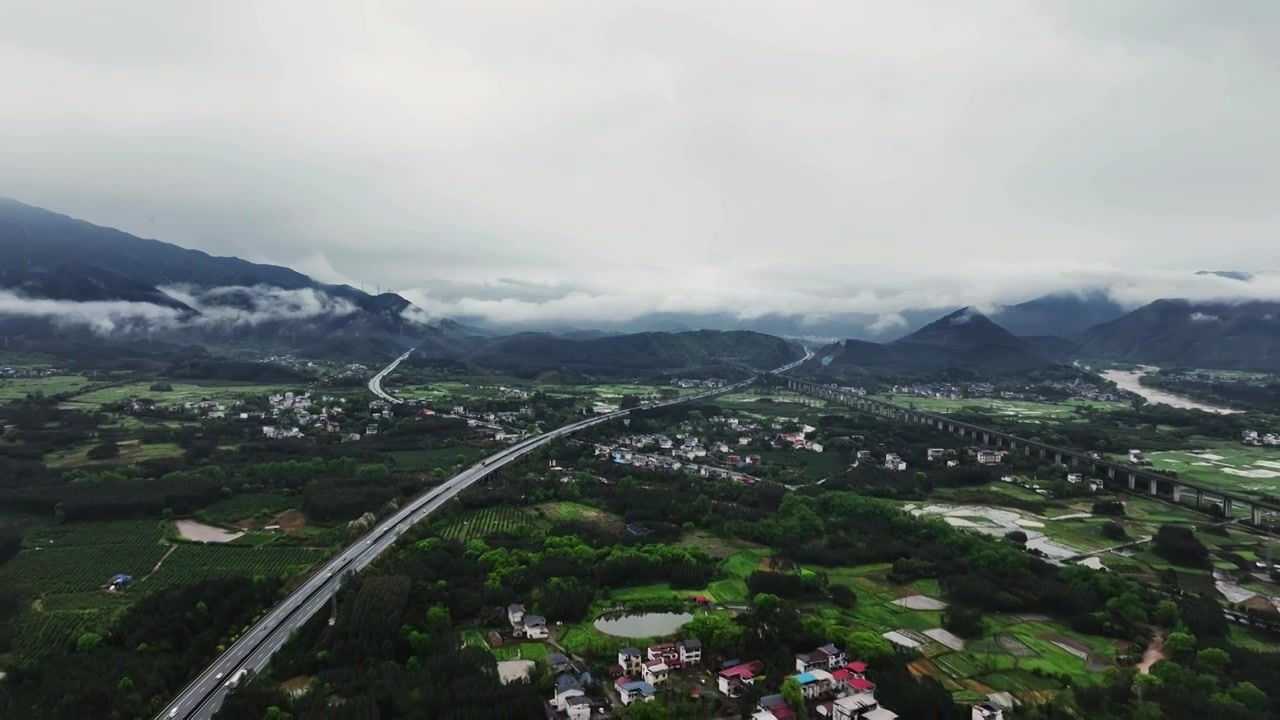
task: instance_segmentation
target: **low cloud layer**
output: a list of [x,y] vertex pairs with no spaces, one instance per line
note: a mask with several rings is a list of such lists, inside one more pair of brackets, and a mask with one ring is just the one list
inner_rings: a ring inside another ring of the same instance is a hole
[[902,311],[950,310],[968,305],[995,316],[1002,307],[1053,293],[1104,293],[1121,305],[1131,309],[1161,298],[1184,298],[1196,301],[1280,300],[1280,273],[1257,273],[1248,281],[1182,272],[1131,271],[1101,266],[1054,267],[1032,263],[1022,266],[989,263],[984,266],[960,266],[946,274],[933,275],[907,270],[887,278],[867,276],[824,277],[821,269],[814,270],[811,279],[792,288],[792,278],[768,272],[744,276],[736,282],[718,283],[691,277],[677,292],[661,293],[652,290],[661,280],[636,271],[626,280],[614,283],[586,281],[577,285],[536,285],[443,283],[439,292],[431,285],[403,290],[401,294],[431,315],[474,319],[501,324],[577,323],[586,326],[604,321],[623,321],[666,312],[695,315],[722,314],[745,321],[769,315],[797,316],[816,323],[844,317],[876,334],[887,334],[907,324]]
[[172,286],[161,289],[168,295],[189,307],[191,311],[144,302],[114,301],[77,301],[33,298],[7,290],[0,290],[0,317],[35,318],[49,320],[60,326],[83,326],[102,334],[153,330],[212,329],[233,330],[237,328],[254,327],[271,322],[312,320],[323,317],[344,317],[358,309],[350,302],[313,289],[288,290],[265,286],[228,286],[204,290],[187,286]]

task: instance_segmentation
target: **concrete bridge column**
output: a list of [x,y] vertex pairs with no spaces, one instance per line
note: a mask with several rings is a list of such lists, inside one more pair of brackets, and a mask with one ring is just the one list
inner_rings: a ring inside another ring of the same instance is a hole
[[1176,483],[1172,483],[1172,501],[1176,504],[1181,502],[1181,498],[1182,486]]
[[1112,467],[1107,468],[1108,475],[1110,479],[1114,480],[1116,475],[1116,468]]
[[1229,518],[1233,517],[1233,502],[1231,498],[1224,496],[1223,499],[1223,509],[1224,517]]
[[1262,508],[1256,504],[1251,506],[1251,523],[1256,526],[1261,525],[1263,512]]
[[1063,465],[1062,454],[1059,452],[1054,452],[1054,460],[1055,464],[1059,465]]
[[1153,496],[1158,495],[1158,482],[1156,478],[1150,476],[1149,481],[1149,494]]
[[1204,507],[1205,494],[1203,490],[1196,490],[1196,507],[1199,509],[1203,509]]
[[1136,483],[1137,479],[1135,473],[1129,473],[1128,481],[1128,485],[1130,490],[1136,490]]
[[1044,459],[1045,458],[1047,454],[1047,450],[1042,447],[1038,449],[1040,459]]

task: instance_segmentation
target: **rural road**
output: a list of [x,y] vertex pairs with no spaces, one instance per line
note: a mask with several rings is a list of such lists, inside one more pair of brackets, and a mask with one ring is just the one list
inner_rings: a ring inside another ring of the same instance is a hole
[[[597,424],[628,415],[632,410],[624,410],[579,421],[520,442],[486,458],[407,503],[322,566],[300,586],[267,613],[196,678],[167,706],[156,716],[157,720],[207,720],[214,715],[228,692],[231,679],[244,670],[251,676],[263,669],[292,633],[317,613],[337,592],[346,573],[364,569],[395,542],[406,529],[434,512],[462,491],[502,466],[551,441]],[[685,403],[735,391],[753,382],[758,376],[753,375],[750,379],[708,392],[641,406],[637,410]],[[369,385],[371,392],[389,402],[400,402],[382,390],[381,381],[414,351],[410,350],[374,376]],[[806,349],[806,357],[772,372],[785,372],[813,356]]]

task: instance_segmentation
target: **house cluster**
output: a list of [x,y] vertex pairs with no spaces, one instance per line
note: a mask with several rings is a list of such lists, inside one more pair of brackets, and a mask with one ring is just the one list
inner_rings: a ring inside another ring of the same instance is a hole
[[746,662],[734,659],[721,664],[717,674],[717,688],[722,695],[732,698],[739,697],[745,692],[747,688],[763,677],[764,664],[758,660]]
[[671,673],[700,664],[702,660],[702,644],[698,639],[690,638],[674,642],[662,643],[650,646],[643,651],[632,647],[623,648],[618,653],[618,664],[610,669],[617,678],[615,683],[622,705],[650,701],[654,698],[657,688],[668,683]]
[[697,379],[686,379],[676,378],[671,381],[672,386],[683,388],[706,389],[714,389],[724,387],[728,381],[721,379],[707,379],[703,380]]
[[568,657],[561,653],[550,653],[547,658],[547,663],[555,677],[555,689],[550,704],[553,709],[564,714],[571,720],[590,720],[592,713],[592,704],[586,693],[585,688],[594,682],[589,672],[582,671]]
[[0,377],[11,378],[27,378],[59,376],[69,374],[65,370],[48,367],[0,366]]
[[223,404],[213,400],[204,399],[199,401],[186,402],[183,406],[186,411],[196,414],[209,419],[225,419],[226,415],[227,409]]
[[896,453],[889,452],[885,454],[884,465],[885,469],[897,472],[906,471],[908,468],[908,464]]
[[515,603],[510,605],[507,610],[508,618],[514,636],[531,640],[546,640],[549,636],[546,618],[541,616],[528,613],[522,604]]
[[[834,720],[893,720],[899,716],[879,704],[875,696],[875,684],[866,678],[867,664],[861,661],[848,662],[846,654],[833,645],[829,644],[810,652],[797,654],[795,658],[796,674],[790,676],[799,683],[803,694],[818,717]],[[753,716],[754,720],[792,720],[797,716],[778,694],[762,697]]]
[[971,387],[966,394],[966,388],[948,383],[920,383],[916,384],[895,385],[887,390],[895,395],[956,400],[964,398],[967,394],[971,396],[984,390],[989,393],[994,391],[994,386],[981,384],[977,387]]
[[1256,430],[1243,431],[1242,443],[1246,445],[1257,446],[1280,446],[1280,434],[1273,433],[1261,434]]
[[777,434],[772,444],[776,448],[782,449],[805,450],[820,453],[824,450],[822,444],[807,438],[808,434],[812,433],[817,429],[808,425],[803,425],[799,431]]

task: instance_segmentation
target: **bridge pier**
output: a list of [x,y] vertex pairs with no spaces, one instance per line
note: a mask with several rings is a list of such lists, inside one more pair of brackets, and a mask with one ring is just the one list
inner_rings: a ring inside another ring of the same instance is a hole
[[1158,495],[1158,483],[1156,477],[1149,477],[1149,494],[1153,496]]
[[1176,504],[1181,502],[1181,498],[1182,486],[1175,482],[1172,485],[1172,501]]
[[1205,501],[1205,495],[1204,491],[1197,489],[1196,492],[1196,507],[1202,510],[1204,509]]
[[1255,526],[1260,526],[1262,522],[1263,511],[1261,507],[1255,504],[1251,506],[1251,523]]
[[1055,451],[1054,456],[1054,463],[1057,465],[1063,465],[1062,457],[1061,453]]
[[1223,503],[1222,507],[1224,516],[1229,519],[1233,517],[1233,503],[1231,498],[1224,495],[1223,498]]
[[1137,479],[1135,473],[1129,473],[1128,481],[1128,485],[1130,490],[1136,490],[1136,486]]

